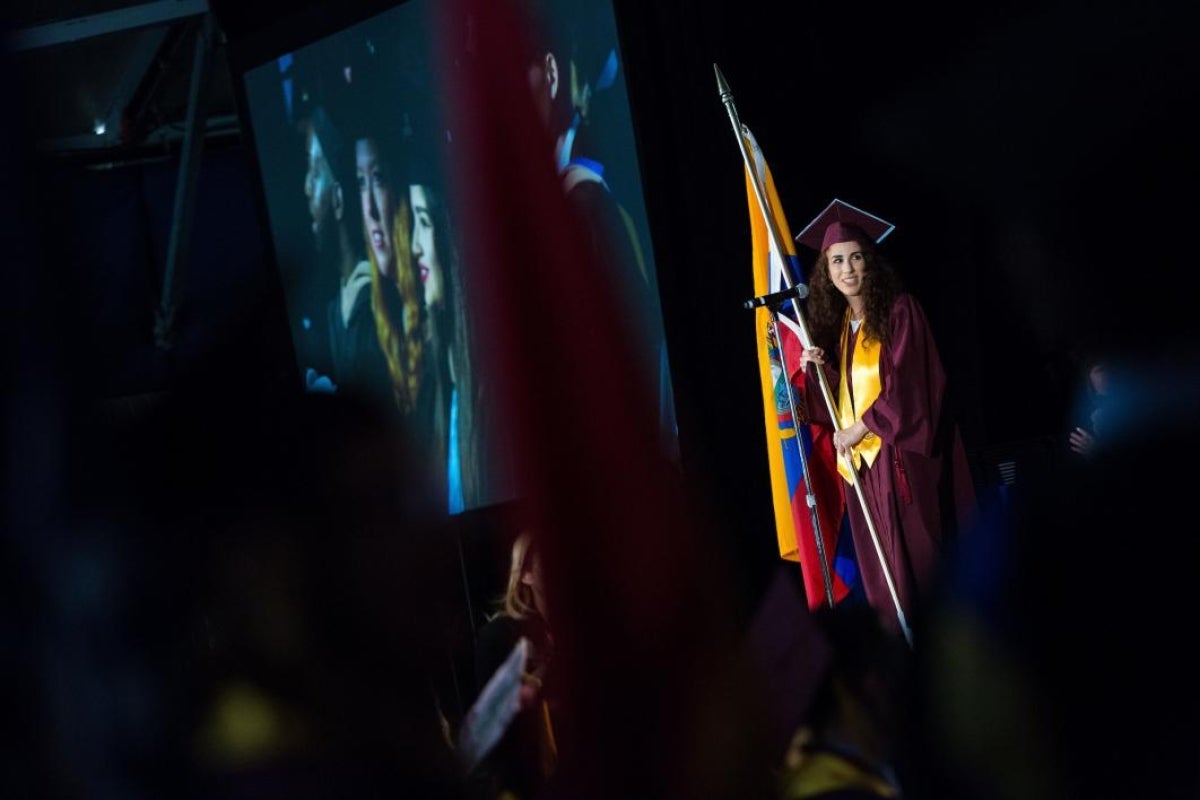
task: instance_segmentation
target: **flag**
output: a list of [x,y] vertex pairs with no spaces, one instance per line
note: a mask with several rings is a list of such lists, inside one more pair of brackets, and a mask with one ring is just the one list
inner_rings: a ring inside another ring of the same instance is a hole
[[[851,559],[838,556],[837,547],[845,521],[845,496],[837,471],[831,431],[794,419],[788,397],[788,385],[776,347],[768,344],[771,311],[763,306],[754,311],[771,487],[780,558],[799,562],[809,606],[814,609],[826,603],[826,592],[812,519],[806,500],[804,465],[806,460],[816,504],[817,519],[836,604],[846,597],[856,577],[856,566]],[[781,290],[803,277],[789,228],[774,185],[772,174],[753,135],[743,126],[744,136],[750,157],[746,177],[752,241],[754,290],[756,296]],[[785,252],[778,253],[755,190],[753,169],[757,175]],[[780,312],[780,337],[800,336],[802,330],[787,315],[791,301]],[[805,417],[806,401],[802,381],[792,389],[798,413]],[[812,397],[811,402],[822,402],[820,397]]]

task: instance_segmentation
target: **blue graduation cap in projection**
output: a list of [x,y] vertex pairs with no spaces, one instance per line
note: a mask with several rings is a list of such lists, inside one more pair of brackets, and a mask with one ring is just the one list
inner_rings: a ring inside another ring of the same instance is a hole
[[794,237],[796,241],[822,253],[831,245],[843,242],[859,240],[868,237],[875,243],[881,242],[895,229],[895,225],[875,215],[835,198],[826,208]]

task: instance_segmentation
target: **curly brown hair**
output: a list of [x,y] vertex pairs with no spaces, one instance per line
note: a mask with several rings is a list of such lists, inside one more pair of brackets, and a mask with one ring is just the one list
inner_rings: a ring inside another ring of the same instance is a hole
[[[421,366],[426,345],[426,320],[423,290],[412,264],[409,204],[407,198],[402,198],[393,221],[393,239],[396,257],[395,269],[391,275],[382,275],[369,242],[367,250],[371,268],[371,301],[378,341],[386,359],[397,406],[401,413],[408,414],[415,408],[421,387]],[[386,292],[393,292],[399,296],[399,305],[389,301]]]
[[[864,341],[877,341],[885,345],[890,341],[888,321],[894,300],[902,290],[900,279],[891,266],[879,253],[872,241],[860,242],[865,262],[863,291],[864,299]],[[838,344],[848,302],[845,297],[834,285],[830,277],[827,253],[822,252],[810,273],[809,292],[806,306],[809,324],[816,344],[829,351]]]

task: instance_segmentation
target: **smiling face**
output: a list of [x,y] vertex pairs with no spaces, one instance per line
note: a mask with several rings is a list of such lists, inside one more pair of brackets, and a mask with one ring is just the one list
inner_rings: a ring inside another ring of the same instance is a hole
[[444,278],[439,254],[436,247],[435,227],[426,188],[420,185],[414,185],[409,188],[413,218],[412,243],[412,252],[424,289],[425,303],[429,307],[441,304],[444,298]]
[[850,241],[831,245],[826,252],[830,279],[833,284],[850,302],[853,308],[862,294],[866,273],[866,260],[862,246],[858,242]]
[[396,203],[389,176],[381,159],[377,143],[371,139],[361,139],[356,142],[356,173],[362,205],[365,239],[382,274],[390,275],[396,262],[392,228]]

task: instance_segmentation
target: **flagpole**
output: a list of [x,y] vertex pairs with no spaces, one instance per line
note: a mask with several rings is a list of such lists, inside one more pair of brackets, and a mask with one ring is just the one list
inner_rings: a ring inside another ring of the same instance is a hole
[[[738,116],[730,88],[718,66],[714,64],[715,72],[720,96],[732,123],[745,166],[751,177],[751,181],[762,214],[776,251],[781,256],[786,252],[781,235],[772,213],[757,171],[753,166],[746,146],[744,130]],[[883,551],[870,509],[867,503],[860,478],[851,458],[846,458],[856,495],[865,518],[870,536],[895,608],[900,626],[910,647],[913,643],[912,634],[898,596],[887,559]],[[816,372],[820,389],[834,428],[838,431],[838,416],[824,369],[818,367]],[[812,340],[804,315],[798,305],[793,304],[802,336],[802,344],[809,345]],[[792,281],[786,269],[781,269],[786,286],[791,287]],[[790,377],[785,368],[785,379],[790,386]],[[782,340],[778,340],[781,356],[783,351]]]

